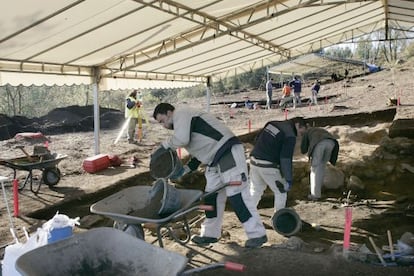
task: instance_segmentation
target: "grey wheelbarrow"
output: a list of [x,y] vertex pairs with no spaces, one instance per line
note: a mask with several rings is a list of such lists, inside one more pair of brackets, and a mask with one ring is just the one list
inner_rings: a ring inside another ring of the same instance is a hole
[[[167,230],[168,235],[175,241],[183,245],[189,242],[191,238],[191,232],[189,220],[191,212],[198,210],[213,210],[212,206],[202,204],[204,198],[230,185],[240,185],[240,182],[228,183],[221,185],[211,192],[205,193],[199,190],[183,189],[177,189],[169,190],[172,185],[166,184],[166,180],[158,179],[157,183],[163,183],[164,187],[163,201],[156,197],[151,197],[152,192],[154,191],[153,186],[136,186],[127,188],[120,191],[91,205],[90,209],[91,213],[102,215],[110,218],[114,220],[114,227],[122,230],[140,239],[145,239],[145,237],[142,225],[148,223],[156,226],[156,230],[159,246],[163,247],[162,235],[162,230]],[[177,235],[173,226],[178,223],[181,224],[184,235]],[[171,201],[178,198],[180,200],[173,202],[174,208],[163,205],[171,205]],[[169,209],[170,212],[161,212],[162,209]],[[170,191],[171,195],[167,195],[167,191]],[[166,204],[166,196],[168,200]],[[172,195],[171,191],[175,192]]]
[[[24,171],[28,172],[27,176],[26,176],[24,181],[19,183],[19,190],[23,190],[26,184],[30,184],[30,189],[33,193],[37,194],[39,191],[42,183],[46,184],[50,188],[58,184],[61,177],[61,173],[58,167],[58,163],[67,157],[67,155],[57,154],[50,155],[46,156],[33,154],[35,155],[27,155],[23,157],[14,158],[10,159],[0,159],[0,164],[9,168],[13,169],[13,179],[16,179],[17,175],[17,171]],[[43,173],[41,177],[38,181],[34,181],[33,172],[35,170],[39,170]]]
[[168,251],[162,248],[152,245],[134,237],[122,231],[112,228],[102,227],[92,229],[72,236],[68,238],[34,249],[24,254],[17,259],[15,266],[17,271],[23,276],[86,275],[116,275],[120,276],[127,275],[140,275],[147,276],[157,275],[161,276],[180,275],[188,275],[201,271],[222,268],[237,271],[243,271],[246,266],[235,263],[215,263],[201,267],[186,269],[188,260],[187,258],[177,253]]

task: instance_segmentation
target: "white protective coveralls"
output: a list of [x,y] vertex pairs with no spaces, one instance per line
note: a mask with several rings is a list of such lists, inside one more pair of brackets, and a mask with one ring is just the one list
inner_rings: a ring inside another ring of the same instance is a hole
[[257,211],[256,206],[250,197],[248,183],[248,170],[243,145],[228,127],[211,114],[190,108],[176,108],[173,113],[173,126],[174,134],[161,144],[166,148],[170,148],[175,149],[181,147],[185,148],[193,158],[187,163],[191,170],[195,170],[200,162],[207,165],[205,172],[206,182],[205,192],[212,191],[219,186],[225,183],[232,182],[241,182],[241,185],[235,186],[228,186],[211,195],[205,199],[205,203],[215,207],[213,211],[206,211],[206,218],[201,227],[200,237],[220,238],[226,199],[228,199],[238,218],[241,222],[247,235],[248,239],[257,238],[266,235],[265,229]]

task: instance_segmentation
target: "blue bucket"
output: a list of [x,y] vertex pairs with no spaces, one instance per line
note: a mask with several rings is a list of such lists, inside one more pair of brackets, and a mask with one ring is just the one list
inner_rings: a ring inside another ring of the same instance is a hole
[[73,233],[73,228],[70,226],[65,226],[67,227],[59,228],[54,228],[54,229],[50,231],[50,236],[48,239],[48,244],[70,237]]

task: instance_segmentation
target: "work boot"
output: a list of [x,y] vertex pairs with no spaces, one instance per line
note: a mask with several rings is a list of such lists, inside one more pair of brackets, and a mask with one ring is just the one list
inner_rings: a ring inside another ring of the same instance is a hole
[[265,243],[268,241],[267,237],[265,234],[264,236],[256,238],[248,239],[245,244],[245,247],[248,248],[256,248],[260,247]]
[[320,198],[319,198],[310,194],[307,196],[307,199],[310,201],[319,201],[322,199]]
[[193,236],[191,240],[194,244],[202,246],[205,245],[209,245],[210,243],[214,243],[218,242],[218,240],[217,238],[207,237],[197,236]]

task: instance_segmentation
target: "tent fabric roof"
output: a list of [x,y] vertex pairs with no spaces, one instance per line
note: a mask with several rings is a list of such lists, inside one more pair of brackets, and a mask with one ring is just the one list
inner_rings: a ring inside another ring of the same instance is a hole
[[[319,75],[323,72],[326,71],[325,73],[329,75],[333,72],[338,72],[341,70],[339,69],[355,67],[364,68],[368,69],[368,64],[364,62],[356,60],[348,59],[342,59],[314,53],[310,54],[307,54],[294,59],[292,59],[287,62],[279,64],[268,69],[268,72],[272,74],[295,75],[301,75],[313,73],[318,73]],[[331,71],[327,72],[328,67]]]
[[0,20],[0,85],[10,82],[11,78],[1,72],[16,73],[37,73],[20,78],[20,82],[30,82],[40,84],[39,74],[46,74],[57,79],[63,75],[63,81],[74,75],[74,81],[97,78],[109,80],[131,80],[136,79],[179,83],[206,82],[208,77],[217,79],[275,64],[346,41],[350,41],[380,29],[387,29],[385,40],[391,38],[391,30],[414,31],[414,1],[402,0],[383,0],[379,1],[359,0],[190,0],[46,0],[39,1],[25,0],[3,1],[4,11]]

